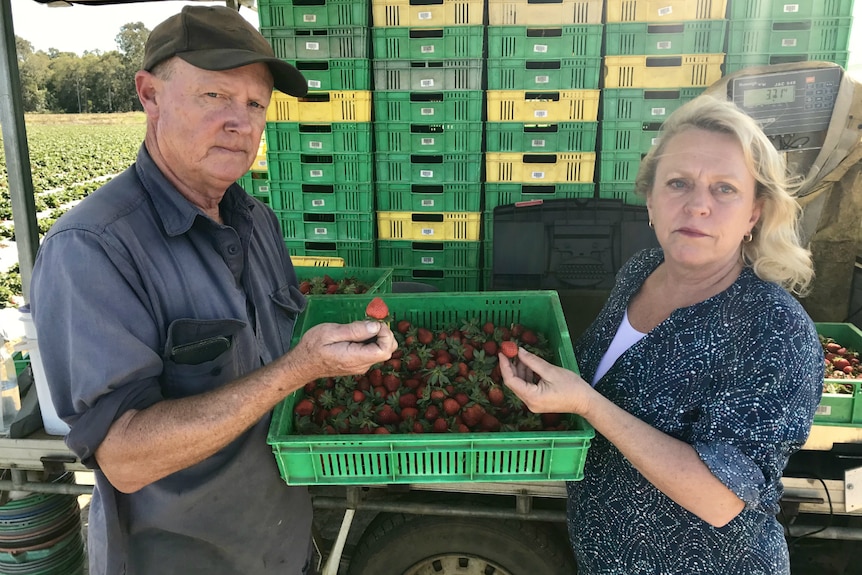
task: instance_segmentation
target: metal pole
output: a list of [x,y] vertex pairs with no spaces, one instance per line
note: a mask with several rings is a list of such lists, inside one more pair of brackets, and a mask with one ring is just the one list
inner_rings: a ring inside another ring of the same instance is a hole
[[23,103],[17,58],[10,0],[0,0],[0,127],[2,131],[15,234],[24,299],[29,302],[29,291],[30,281],[39,243],[39,234],[36,213],[29,153],[23,111]]
[[80,484],[32,482],[16,482],[12,480],[0,480],[0,491],[17,491],[47,493],[74,495],[83,495],[92,493],[93,485]]

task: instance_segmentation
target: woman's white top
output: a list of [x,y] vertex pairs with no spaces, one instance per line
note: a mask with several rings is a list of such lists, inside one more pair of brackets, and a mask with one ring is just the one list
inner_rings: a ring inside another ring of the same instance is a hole
[[626,308],[623,318],[614,338],[605,354],[600,362],[591,384],[594,386],[622,354],[633,345],[643,338],[646,334],[638,331],[633,328],[628,319],[627,310]]

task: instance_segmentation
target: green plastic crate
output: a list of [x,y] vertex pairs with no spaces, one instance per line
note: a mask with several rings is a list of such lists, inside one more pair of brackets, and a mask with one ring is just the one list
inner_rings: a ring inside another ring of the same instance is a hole
[[286,240],[341,241],[349,240],[356,241],[372,241],[374,237],[374,213],[315,213],[275,211],[282,228],[283,236]]
[[369,23],[369,5],[367,1],[345,0],[319,0],[313,3],[301,0],[295,2],[291,0],[265,0],[258,3],[259,25],[261,29],[307,28],[366,27]]
[[634,152],[630,151],[616,152],[603,151],[600,155],[599,179],[598,183],[625,182],[634,182],[636,178],[641,161],[645,153]]
[[362,153],[368,153],[372,151],[372,122],[343,122],[314,124],[290,122],[267,122],[266,127],[266,140],[268,144],[268,149],[273,152],[298,152],[308,154]]
[[237,183],[249,194],[259,199],[264,199],[268,200],[270,196],[270,186],[267,172],[249,172],[240,178]]
[[279,152],[268,150],[267,157],[270,182],[290,182],[320,184],[351,183],[366,183],[372,181],[372,154],[366,153],[307,154]]
[[377,181],[383,183],[409,183],[432,184],[457,183],[479,183],[482,165],[482,153],[453,153],[429,155],[386,153],[377,153],[374,158],[377,171]]
[[758,19],[795,20],[819,17],[847,17],[852,15],[854,0],[729,0],[728,15],[728,20],[751,20]]
[[846,68],[850,52],[834,52],[803,54],[805,53],[781,54],[729,53],[725,56],[724,73],[726,75],[748,67],[790,63],[822,61],[832,62]]
[[433,60],[446,59],[479,59],[483,58],[484,40],[484,26],[447,26],[439,28],[379,27],[372,28],[373,53],[375,59]]
[[485,183],[485,199],[484,216],[486,216],[486,240],[489,231],[487,216],[491,215],[495,207],[502,205],[558,199],[578,199],[593,198],[595,194],[595,183],[574,183],[539,185],[512,183]]
[[[862,380],[836,379],[825,379],[826,383],[840,383],[849,384],[852,388],[852,394],[830,394],[824,393],[814,416],[814,423],[818,425],[834,425],[850,427],[862,427]],[[862,332],[855,325],[848,323],[814,323],[818,333],[826,337],[831,337],[838,343],[850,349],[862,352]]]
[[383,60],[373,59],[372,64],[375,91],[418,91],[481,90],[483,59],[452,59],[428,61],[422,60]]
[[415,124],[391,122],[375,122],[374,126],[376,151],[381,152],[441,154],[447,152],[482,153],[483,122],[467,122],[436,124]]
[[852,18],[817,19],[796,21],[770,20],[738,21],[729,23],[727,49],[727,53],[766,53],[777,55],[788,53],[795,53],[847,51],[848,47]]
[[598,184],[598,192],[600,198],[622,200],[624,204],[628,205],[645,206],[645,198],[635,193],[635,186],[634,182],[620,182],[618,183],[602,183]]
[[378,211],[409,212],[477,212],[481,210],[482,189],[481,182],[464,184],[445,184],[429,185],[405,183],[377,183],[375,191],[376,203]]
[[344,265],[356,267],[375,267],[376,249],[374,241],[326,241],[286,239],[285,244],[291,255],[309,258],[342,258]]
[[[298,394],[293,394],[275,407],[267,441],[273,450],[282,478],[290,485],[348,485],[408,483],[445,483],[471,481],[557,481],[582,479],[586,455],[595,430],[579,416],[569,416],[573,429],[569,431],[447,434],[300,436],[294,434],[293,406]],[[554,356],[554,362],[572,370],[578,370],[559,297],[556,292],[536,290],[519,292],[390,294],[385,298],[394,322],[405,319],[435,331],[472,318],[504,325],[521,322],[547,334]],[[323,322],[343,323],[364,318],[366,306],[372,295],[347,298],[315,298],[309,302],[301,330]]]
[[356,26],[339,28],[262,28],[261,32],[273,47],[276,57],[283,60],[304,59],[319,59],[340,58],[345,59],[366,58],[370,56],[369,49],[368,28]]
[[538,153],[544,151],[556,151],[589,152],[596,151],[598,122],[567,122],[548,124],[532,124],[513,122],[485,122],[486,148],[487,152],[511,152]]
[[488,26],[488,58],[498,59],[505,58],[530,59],[551,59],[581,57],[592,58],[602,57],[601,51],[603,24],[585,24],[579,25],[553,27],[535,26]]
[[484,94],[483,90],[452,90],[448,91],[426,92],[394,91],[375,92],[372,104],[376,122],[398,122],[436,124],[447,122],[474,122],[483,120]]
[[538,59],[527,60],[523,59],[503,59],[491,58],[487,59],[488,83],[488,90],[549,90],[598,89],[602,60],[601,56],[590,58]]
[[692,88],[662,89],[627,88],[602,90],[602,117],[604,121],[611,121],[634,120],[645,122],[662,122],[675,110],[704,92],[704,88]]
[[306,79],[309,90],[316,91],[367,91],[371,89],[371,64],[369,59],[356,58],[354,59],[301,60],[285,60],[300,71]]
[[416,282],[431,285],[441,292],[477,292],[481,290],[481,275],[479,269],[433,269],[424,267],[415,269],[393,269],[393,277],[394,281]]
[[725,33],[727,24],[726,20],[697,20],[674,23],[652,23],[644,22],[622,23],[605,23],[605,42],[607,55],[654,55],[712,53],[724,52]]
[[270,196],[271,206],[274,211],[295,211],[311,213],[324,213],[347,212],[369,213],[373,211],[374,194],[371,183],[343,184],[301,184],[289,182],[272,182]]
[[439,242],[396,240],[378,240],[377,245],[378,260],[381,266],[405,269],[475,269],[479,266],[480,248],[481,242],[471,241],[451,241]]
[[647,153],[657,139],[662,122],[620,121],[603,121],[601,131],[601,149],[606,150],[611,150],[615,152],[629,152]]
[[[316,266],[309,267],[303,266],[294,266],[299,282],[317,277],[321,277],[326,274],[336,281],[346,278],[354,278],[369,285],[368,289],[364,294],[387,294],[392,292],[392,268],[383,267],[377,268],[347,266],[343,267],[329,267],[323,268]],[[331,295],[309,294],[306,298],[321,297],[332,297]],[[341,297],[355,297],[362,294],[337,294]]]

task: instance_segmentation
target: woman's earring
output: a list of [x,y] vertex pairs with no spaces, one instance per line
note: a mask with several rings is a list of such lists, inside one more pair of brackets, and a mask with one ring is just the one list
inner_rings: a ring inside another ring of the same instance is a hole
[[750,232],[743,236],[743,243],[749,243],[752,241],[753,237],[752,233]]
[[648,222],[649,227],[652,229],[654,229],[654,224],[652,220],[650,219]]

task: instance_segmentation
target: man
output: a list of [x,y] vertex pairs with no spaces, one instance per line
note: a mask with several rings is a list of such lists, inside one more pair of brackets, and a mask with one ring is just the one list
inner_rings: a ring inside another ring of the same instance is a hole
[[397,346],[389,328],[376,322],[320,325],[308,330],[295,348],[288,351],[296,317],[305,305],[274,213],[234,183],[254,161],[273,87],[296,96],[306,93],[305,81],[297,70],[276,58],[266,40],[236,12],[224,7],[188,6],[155,28],[146,43],[143,69],[136,74],[136,89],[147,116],[146,137],[135,164],[63,216],[44,238],[34,270],[31,303],[48,381],[58,413],[72,427],[65,442],[96,474],[89,521],[90,574],[298,575],[309,571],[311,507],[307,490],[283,484],[266,438],[271,409],[287,395],[318,377],[363,373],[373,364],[388,359]]

